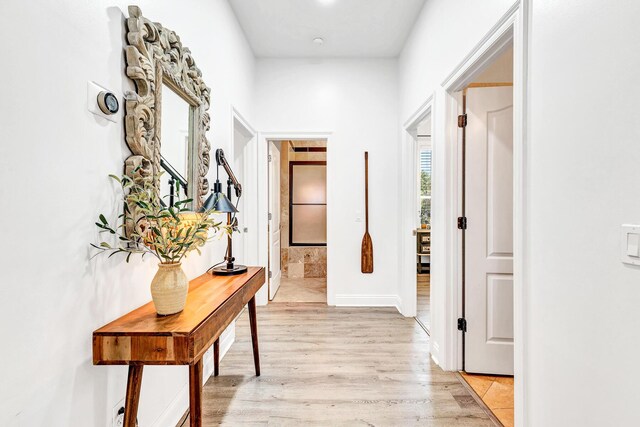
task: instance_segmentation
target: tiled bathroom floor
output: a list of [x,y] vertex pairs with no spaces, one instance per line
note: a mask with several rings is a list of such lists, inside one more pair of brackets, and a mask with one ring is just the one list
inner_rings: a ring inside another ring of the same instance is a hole
[[463,378],[505,427],[513,427],[514,423],[514,382],[513,377],[495,376],[460,373]]
[[280,285],[273,302],[319,302],[326,303],[327,299],[326,292],[326,278],[282,278]]

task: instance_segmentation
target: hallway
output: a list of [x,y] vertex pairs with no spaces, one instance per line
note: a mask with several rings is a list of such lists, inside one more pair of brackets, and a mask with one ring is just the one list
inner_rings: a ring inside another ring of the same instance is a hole
[[203,426],[230,425],[359,425],[392,426],[428,425],[433,426],[492,426],[492,422],[451,372],[444,372],[431,361],[428,352],[428,337],[413,319],[403,317],[393,308],[337,308],[318,303],[275,303],[257,308],[262,370],[262,377],[256,378],[253,374],[248,316],[246,311],[238,318],[236,340],[231,349],[221,361],[219,377],[211,377],[204,387]]

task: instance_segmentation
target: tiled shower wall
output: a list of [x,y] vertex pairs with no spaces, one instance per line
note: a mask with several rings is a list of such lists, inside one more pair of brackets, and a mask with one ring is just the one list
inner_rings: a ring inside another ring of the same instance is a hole
[[317,246],[305,247],[299,246],[289,247],[289,161],[302,161],[313,160],[326,161],[326,152],[294,152],[292,146],[326,146],[326,141],[282,141],[280,149],[281,157],[280,197],[281,205],[281,255],[282,277],[297,278],[326,278],[327,262],[327,246]]
[[327,255],[326,247],[300,247],[296,246],[281,249],[283,272],[283,277],[296,278],[326,278],[327,259]]

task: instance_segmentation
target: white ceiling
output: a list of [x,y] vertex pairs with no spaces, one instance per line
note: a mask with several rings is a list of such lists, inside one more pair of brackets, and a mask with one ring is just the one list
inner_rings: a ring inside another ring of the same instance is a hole
[[[426,0],[228,0],[236,15],[256,56],[285,58],[298,57],[395,57],[400,53],[408,35],[423,5]],[[312,42],[315,37],[324,38],[324,44],[318,46]]]

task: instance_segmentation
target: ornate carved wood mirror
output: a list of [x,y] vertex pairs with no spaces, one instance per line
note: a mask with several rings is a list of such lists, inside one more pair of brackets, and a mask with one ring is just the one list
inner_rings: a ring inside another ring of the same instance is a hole
[[210,100],[210,90],[203,81],[201,71],[196,65],[189,49],[183,46],[178,35],[174,32],[145,18],[137,6],[128,6],[129,16],[127,20],[126,75],[135,82],[136,92],[126,94],[126,115],[125,119],[126,141],[133,154],[125,162],[125,173],[133,178],[153,179],[164,204],[171,204],[176,197],[193,199],[191,210],[198,210],[209,190],[209,185],[206,177],[210,162],[210,145],[205,134],[209,128],[210,118],[208,112]]

